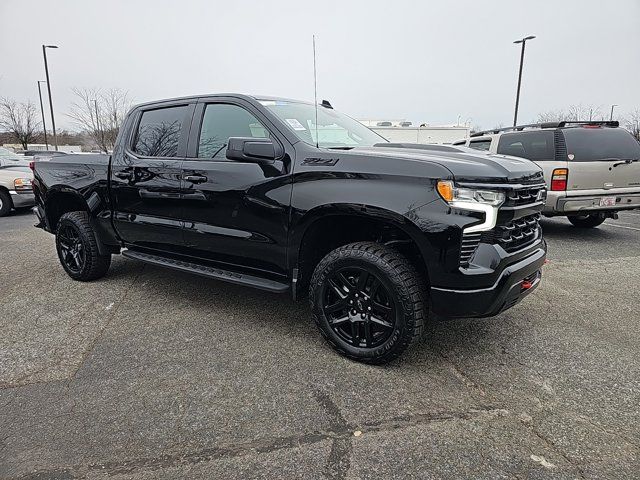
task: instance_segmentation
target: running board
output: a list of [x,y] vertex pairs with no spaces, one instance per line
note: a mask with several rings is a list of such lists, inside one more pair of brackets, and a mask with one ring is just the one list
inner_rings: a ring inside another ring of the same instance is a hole
[[221,269],[161,256],[132,250],[126,249],[121,252],[123,256],[129,258],[160,266],[171,268],[175,270],[196,274],[214,279],[256,288],[277,293],[283,293],[289,289],[289,285],[284,283],[251,275]]

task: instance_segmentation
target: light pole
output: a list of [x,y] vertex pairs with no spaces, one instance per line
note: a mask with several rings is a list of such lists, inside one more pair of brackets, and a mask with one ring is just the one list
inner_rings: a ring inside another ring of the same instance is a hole
[[520,61],[518,81],[515,107],[514,118],[513,126],[515,127],[517,124],[518,109],[519,103],[521,83],[523,66],[524,55],[525,49],[526,41],[537,37],[531,35],[518,40],[517,40],[512,43],[516,44],[522,44]]
[[613,120],[613,116],[614,108],[619,105],[615,104],[612,104],[611,107],[610,117],[610,121],[612,121]]
[[42,45],[46,78],[48,93],[50,108],[54,141],[55,150],[58,151],[58,146],[54,114],[51,92],[49,75],[48,68],[46,50],[48,48],[59,48],[54,45]]
[[44,136],[45,145],[47,150],[49,149],[48,144],[46,126],[45,117],[42,99],[41,89],[40,84],[43,83],[47,83],[44,81],[37,81],[38,88],[39,94],[39,98],[41,110],[43,126]]

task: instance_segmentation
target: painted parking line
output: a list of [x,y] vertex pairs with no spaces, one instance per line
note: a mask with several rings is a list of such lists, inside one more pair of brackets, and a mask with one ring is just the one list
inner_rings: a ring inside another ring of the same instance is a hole
[[610,224],[603,224],[603,226],[615,227],[620,228],[629,229],[637,231],[640,231],[640,228],[627,226],[622,225]]

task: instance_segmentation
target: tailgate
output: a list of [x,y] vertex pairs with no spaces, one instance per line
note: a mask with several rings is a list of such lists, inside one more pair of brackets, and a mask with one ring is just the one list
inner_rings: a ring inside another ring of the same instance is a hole
[[562,129],[566,145],[569,172],[567,187],[567,195],[583,190],[602,190],[605,195],[607,190],[611,189],[640,187],[640,143],[625,129],[600,126],[584,126]]

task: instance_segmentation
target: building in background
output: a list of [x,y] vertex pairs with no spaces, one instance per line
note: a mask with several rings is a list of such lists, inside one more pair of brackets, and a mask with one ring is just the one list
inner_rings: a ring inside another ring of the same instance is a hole
[[412,122],[404,120],[360,120],[360,122],[391,142],[417,143],[426,144],[450,144],[457,140],[468,138],[470,134],[470,127],[463,125],[455,125],[433,126],[427,124],[413,125]]

